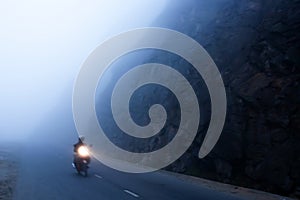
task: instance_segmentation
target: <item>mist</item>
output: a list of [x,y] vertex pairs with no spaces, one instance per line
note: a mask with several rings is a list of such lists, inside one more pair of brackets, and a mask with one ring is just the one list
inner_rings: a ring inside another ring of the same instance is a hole
[[[149,26],[154,19],[163,11],[168,0],[142,1],[137,0],[125,1],[81,1],[77,0],[67,1],[39,1],[35,0],[25,1],[14,1],[1,1],[0,6],[0,71],[0,89],[1,93],[0,116],[0,134],[1,140],[26,138],[39,127],[52,122],[48,119],[56,115],[52,113],[62,113],[64,108],[60,104],[65,103],[66,109],[71,112],[71,99],[73,83],[79,71],[82,64],[87,57],[97,46],[110,37],[121,32],[134,28]],[[72,116],[69,111],[69,124]]]

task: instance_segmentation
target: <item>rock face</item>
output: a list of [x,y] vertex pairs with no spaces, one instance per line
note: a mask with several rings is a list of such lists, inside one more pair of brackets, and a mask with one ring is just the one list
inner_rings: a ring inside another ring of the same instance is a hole
[[[290,194],[296,191],[300,184],[300,131],[299,127],[300,115],[300,39],[298,35],[300,31],[300,1],[296,0],[287,1],[279,0],[274,1],[268,0],[264,1],[254,0],[235,0],[231,1],[211,1],[211,6],[205,5],[199,1],[185,1],[185,7],[177,7],[172,28],[183,32],[197,40],[210,54],[221,71],[226,88],[228,99],[228,105],[227,120],[220,140],[213,151],[203,160],[198,161],[194,150],[200,147],[202,134],[200,133],[197,141],[189,152],[167,169],[180,172],[194,174],[221,181],[283,194]],[[208,13],[214,2],[219,3],[216,12],[209,22],[203,22],[206,7]],[[185,159],[195,158],[188,162]]]
[[[210,118],[210,102],[206,87],[201,78],[197,78],[196,73],[183,59],[177,58],[172,55],[152,52],[150,57],[142,61],[146,63],[153,61],[172,66],[181,72],[191,83],[196,91],[201,109],[201,119],[198,133],[194,142],[184,155],[165,169],[177,172],[190,174],[229,183],[286,195],[296,194],[300,187],[300,36],[300,0],[214,0],[208,1],[186,0],[179,3],[170,2],[166,9],[153,25],[171,28],[186,34],[200,43],[209,53],[219,68],[226,88],[228,105],[226,122],[220,139],[211,153],[203,159],[198,159],[198,153],[208,126]],[[169,91],[162,88],[148,88],[144,87],[132,97],[131,107],[133,120],[140,125],[145,125],[150,122],[147,113],[150,106],[156,103],[161,104],[166,108],[169,120],[159,135],[146,140],[135,140],[123,134],[118,136],[118,127],[109,125],[114,123],[110,111],[110,100],[99,102],[105,114],[97,115],[105,130],[115,133],[109,136],[118,145],[131,151],[140,152],[147,152],[159,149],[173,138],[176,133],[180,114],[177,102]],[[142,64],[133,57],[125,62],[134,65]],[[113,90],[110,86],[102,93],[106,96],[112,96],[107,90]],[[115,74],[116,77],[110,77],[112,81],[116,81],[121,75]]]

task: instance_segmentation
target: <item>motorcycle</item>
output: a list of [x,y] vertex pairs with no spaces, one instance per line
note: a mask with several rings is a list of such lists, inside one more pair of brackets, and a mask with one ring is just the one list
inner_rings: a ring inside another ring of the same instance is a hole
[[85,177],[89,176],[88,175],[88,171],[90,160],[90,153],[88,149],[85,145],[81,145],[83,146],[80,146],[75,154],[75,158],[73,163],[72,164],[73,168],[75,168],[77,170],[78,174],[82,175],[82,172]]

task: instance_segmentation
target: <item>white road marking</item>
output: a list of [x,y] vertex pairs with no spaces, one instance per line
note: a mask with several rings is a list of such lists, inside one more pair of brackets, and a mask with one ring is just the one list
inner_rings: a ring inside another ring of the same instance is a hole
[[101,179],[104,178],[99,175],[95,174],[95,178],[96,177],[100,179]]
[[140,196],[128,190],[125,190],[123,191],[137,198]]

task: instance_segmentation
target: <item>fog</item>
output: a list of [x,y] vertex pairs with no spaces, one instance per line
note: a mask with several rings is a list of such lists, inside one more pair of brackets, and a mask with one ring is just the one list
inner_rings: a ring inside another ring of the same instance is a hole
[[118,33],[129,29],[148,26],[162,12],[168,0],[155,0],[105,1],[79,0],[61,1],[51,0],[40,1],[36,0],[22,1],[0,1],[0,70],[0,89],[1,93],[0,114],[0,140],[7,139],[25,138],[45,122],[53,112],[59,112],[61,102],[71,102],[71,94],[74,81],[81,65],[93,49],[106,39]]

